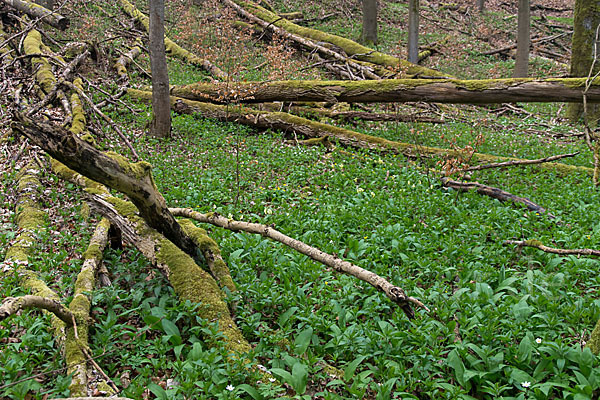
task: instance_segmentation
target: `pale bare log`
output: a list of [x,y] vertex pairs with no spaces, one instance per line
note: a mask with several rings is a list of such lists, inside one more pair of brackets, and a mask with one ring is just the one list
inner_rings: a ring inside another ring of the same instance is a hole
[[19,297],[6,297],[0,306],[0,321],[1,321],[18,312],[24,309],[31,308],[43,309],[52,313],[61,320],[68,326],[72,326],[72,320],[73,314],[64,306],[58,301],[46,297],[33,295],[27,295]]
[[539,164],[554,161],[565,158],[573,157],[579,154],[581,152],[577,152],[573,153],[569,153],[560,155],[555,155],[543,158],[530,160],[515,160],[489,164],[473,166],[454,172],[456,173],[460,173],[478,171],[487,169],[498,168],[503,168],[513,166],[518,166]]
[[292,238],[267,225],[231,220],[217,214],[202,214],[194,210],[182,208],[169,208],[173,215],[191,218],[197,221],[214,225],[233,231],[242,231],[260,235],[279,242],[309,257],[314,260],[332,268],[338,272],[344,273],[355,277],[371,285],[388,296],[394,303],[398,304],[409,318],[414,318],[414,312],[411,308],[411,304],[428,310],[426,306],[417,299],[407,296],[403,289],[392,284],[380,276],[333,255],[324,252],[314,247]]
[[549,247],[544,245],[538,240],[531,239],[522,241],[514,240],[505,240],[504,243],[506,245],[516,245],[519,247],[531,247],[536,248],[545,252],[562,255],[575,255],[596,256],[600,256],[600,250],[584,248],[585,249],[564,249]]

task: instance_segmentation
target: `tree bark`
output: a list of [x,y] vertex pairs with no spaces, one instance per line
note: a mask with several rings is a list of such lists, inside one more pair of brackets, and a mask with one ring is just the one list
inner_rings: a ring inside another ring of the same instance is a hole
[[392,284],[378,275],[333,255],[329,254],[290,237],[278,231],[272,227],[260,224],[228,219],[218,214],[202,214],[191,209],[173,208],[169,210],[175,215],[194,219],[200,222],[212,224],[235,232],[242,231],[260,235],[279,242],[307,256],[316,261],[332,268],[336,271],[353,276],[371,285],[386,294],[392,301],[400,306],[409,319],[414,318],[414,312],[410,304],[414,304],[427,309],[421,302],[406,295],[403,289]]
[[477,0],[477,4],[478,10],[480,13],[484,13],[485,11],[485,0]]
[[7,297],[0,305],[0,321],[1,321],[12,315],[16,314],[17,312],[27,308],[32,308],[43,309],[52,313],[68,326],[72,326],[72,320],[73,314],[57,300],[52,299],[45,297],[33,295],[27,295],[19,297]]
[[[593,69],[591,68],[596,54],[600,54],[600,48],[597,52],[595,48],[597,29],[600,22],[600,0],[576,0],[574,11],[574,24],[573,29],[570,74],[571,77],[587,77],[591,71],[592,76],[600,70],[600,61],[595,61]],[[568,119],[575,123],[580,118],[583,112],[583,106],[579,104],[568,106],[566,114]],[[588,120],[592,122],[590,125],[595,125],[593,122],[597,120],[600,115],[600,106],[588,106]]]
[[345,54],[355,60],[363,61],[385,67],[398,68],[403,71],[403,75],[408,76],[437,77],[448,77],[448,75],[431,69],[419,66],[389,55],[382,53],[361,45],[351,40],[338,36],[317,30],[300,26],[281,18],[275,14],[253,3],[243,0],[220,0],[225,4],[230,6],[247,19],[250,14],[264,22],[264,28],[272,29],[273,26],[280,28],[291,34],[305,38],[317,42],[329,43],[342,49]]
[[153,113],[152,120],[150,127],[150,135],[154,137],[166,137],[170,136],[171,128],[170,106],[169,95],[169,82],[165,51],[164,36],[164,0],[149,0],[149,46],[153,93],[152,108]]
[[[172,86],[171,95],[194,100],[222,103],[238,102],[243,103],[254,103],[280,101],[296,102],[303,101],[364,103],[365,102],[425,102],[481,104],[488,103],[533,102],[581,102],[586,78],[517,79],[475,80],[431,79],[405,79],[377,81],[291,81],[222,83],[222,84],[197,83],[183,86]],[[600,102],[600,78],[595,80],[587,93],[587,102]]]
[[4,3],[26,14],[35,19],[40,18],[43,22],[60,30],[65,30],[69,27],[70,23],[69,19],[59,14],[53,12],[44,6],[24,0],[0,0]]
[[367,46],[377,45],[378,41],[378,36],[377,32],[378,26],[377,22],[378,0],[362,0],[362,20],[361,43]]
[[165,200],[156,188],[151,173],[151,165],[145,162],[130,163],[123,157],[115,153],[103,153],[84,141],[76,137],[62,127],[38,121],[34,121],[21,114],[15,114],[12,128],[22,133],[53,157],[90,179],[99,182],[124,193],[130,198],[149,225],[163,234],[189,255],[196,256],[197,249],[192,240],[187,236],[174,218],[168,211]]
[[517,50],[515,66],[513,74],[513,78],[524,78],[528,76],[528,66],[530,47],[530,0],[519,0],[518,15],[518,27]]
[[[173,110],[178,113],[194,115],[226,121],[234,122],[261,129],[271,128],[311,138],[322,138],[326,136],[334,139],[345,146],[402,154],[408,157],[414,157],[418,155],[449,156],[454,157],[464,156],[464,153],[450,149],[445,149],[392,141],[382,138],[368,135],[335,126],[329,125],[281,112],[270,112],[254,110],[244,107],[229,107],[171,97]],[[553,170],[563,174],[574,173],[578,172],[591,175],[593,170],[589,168],[558,163],[539,164],[539,168]],[[473,153],[473,161],[483,162],[514,161],[524,161],[520,159],[479,153]],[[129,89],[128,95],[147,102],[151,101],[151,92]]]
[[408,35],[408,61],[414,64],[417,64],[419,60],[418,48],[419,26],[419,0],[409,0]]

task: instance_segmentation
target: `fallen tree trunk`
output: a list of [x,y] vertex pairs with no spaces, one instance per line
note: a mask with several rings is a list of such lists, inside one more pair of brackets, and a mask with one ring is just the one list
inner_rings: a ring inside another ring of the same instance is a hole
[[17,112],[13,118],[12,128],[20,132],[53,157],[92,180],[99,182],[124,193],[130,198],[149,225],[163,234],[188,254],[195,256],[197,249],[192,240],[187,236],[174,218],[169,212],[163,197],[156,188],[151,173],[151,165],[146,162],[131,163],[125,158],[115,153],[102,153],[91,145],[59,126],[33,120]]
[[[202,82],[180,86],[174,86],[170,89],[172,95],[193,100],[221,103],[259,103],[281,101],[294,102],[303,101],[361,103],[370,102],[421,102],[478,104],[491,103],[534,102],[582,102],[587,78],[550,78],[541,80],[525,78],[511,79],[467,80],[443,79],[398,79],[378,81],[288,81],[260,82],[244,82],[211,84]],[[585,94],[588,102],[600,102],[600,78],[596,78]]]
[[544,245],[538,240],[532,239],[528,240],[505,240],[504,243],[506,245],[515,245],[519,247],[533,247],[545,252],[562,255],[575,255],[596,256],[600,256],[600,250],[592,249],[562,249],[549,247]]
[[378,275],[333,255],[328,254],[318,249],[286,235],[269,226],[241,221],[235,221],[214,213],[202,214],[191,209],[179,208],[171,208],[170,210],[174,215],[190,218],[200,222],[212,224],[235,232],[242,231],[259,235],[279,242],[309,257],[314,260],[332,268],[336,271],[350,275],[367,283],[386,294],[393,302],[397,304],[410,319],[414,318],[414,312],[410,304],[429,310],[421,302],[414,298],[407,296],[403,289],[392,284]]
[[549,219],[553,219],[557,217],[547,212],[547,210],[528,199],[514,195],[501,189],[481,184],[477,182],[463,182],[452,180],[444,176],[441,180],[443,186],[446,187],[461,191],[465,191],[474,190],[478,193],[501,201],[508,201],[525,205],[528,210],[542,214],[546,213]]
[[46,8],[40,5],[24,0],[0,0],[4,3],[26,14],[35,19],[39,19],[45,23],[60,30],[65,30],[69,27],[70,23],[69,19]]
[[[310,138],[321,138],[327,136],[346,146],[396,153],[411,157],[420,155],[450,156],[454,157],[465,156],[459,150],[445,149],[392,141],[382,138],[368,135],[342,128],[313,121],[300,117],[281,112],[271,112],[254,110],[244,107],[229,107],[171,97],[173,111],[184,114],[197,115],[207,118],[212,118],[224,121],[234,122],[260,129],[275,129],[300,135]],[[538,164],[539,168],[560,172],[565,174],[579,172],[592,175],[593,170],[587,167],[575,166],[559,163]],[[513,157],[505,157],[479,153],[473,153],[472,162],[524,161]],[[127,93],[131,96],[147,102],[151,100],[151,92],[129,89]]]
[[239,13],[246,18],[252,19],[266,29],[280,28],[290,35],[298,36],[318,43],[321,42],[329,43],[341,49],[351,59],[362,61],[398,70],[398,72],[402,72],[405,77],[407,75],[429,77],[448,77],[448,75],[431,69],[419,66],[361,45],[351,40],[338,36],[317,30],[297,25],[263,8],[252,2],[240,0],[222,0],[223,3],[233,8]]

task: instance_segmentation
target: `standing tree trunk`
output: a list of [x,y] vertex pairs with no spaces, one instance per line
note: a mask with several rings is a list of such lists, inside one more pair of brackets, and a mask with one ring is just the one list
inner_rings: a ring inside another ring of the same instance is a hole
[[[574,23],[572,41],[570,76],[575,77],[588,77],[594,58],[595,53],[600,53],[600,47],[597,52],[595,49],[597,27],[600,23],[600,0],[576,0],[574,11]],[[568,106],[567,113],[567,117],[570,121],[575,122],[581,117],[583,110],[583,104],[574,104]],[[600,113],[600,107],[593,105],[588,105],[588,119],[593,127]],[[593,75],[600,70],[600,64],[597,60],[591,75]]]
[[485,11],[485,0],[477,0],[477,4],[478,10],[480,13],[484,13]]
[[166,60],[164,37],[164,0],[149,0],[149,46],[153,93],[152,107],[153,115],[150,131],[150,135],[154,137],[166,137],[170,135],[171,127],[169,90],[169,81]]
[[513,77],[518,78],[523,78],[528,76],[528,66],[530,47],[530,0],[519,0],[518,15],[518,26],[517,49],[516,59]]
[[362,0],[362,23],[361,42],[366,45],[369,46],[377,45],[378,41],[377,24],[377,18],[378,4],[377,0]]
[[419,0],[409,0],[409,10],[408,33],[408,61],[417,65],[418,61],[418,47],[419,25]]

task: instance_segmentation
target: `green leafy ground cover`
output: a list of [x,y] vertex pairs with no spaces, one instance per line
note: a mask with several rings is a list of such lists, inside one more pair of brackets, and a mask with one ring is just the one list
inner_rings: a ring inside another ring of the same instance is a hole
[[[432,311],[418,311],[416,320],[410,322],[382,294],[350,277],[341,276],[280,245],[256,236],[211,228],[211,236],[218,242],[240,291],[229,298],[237,303],[236,321],[255,349],[245,359],[231,360],[215,338],[216,328],[199,317],[193,305],[178,302],[165,278],[132,249],[106,251],[107,266],[113,275],[113,286],[94,291],[92,350],[105,371],[123,390],[122,395],[137,398],[273,398],[285,395],[296,398],[511,399],[585,399],[598,397],[598,359],[582,347],[600,314],[598,260],[552,255],[526,248],[521,251],[501,245],[505,239],[537,239],[552,246],[569,248],[596,247],[600,239],[597,217],[599,197],[588,175],[562,176],[533,167],[476,173],[472,178],[534,200],[558,216],[555,220],[472,193],[462,194],[442,188],[436,176],[425,171],[437,160],[407,160],[398,156],[348,149],[292,146],[280,132],[256,132],[244,127],[185,116],[174,116],[173,138],[161,141],[140,137],[134,143],[141,157],[152,164],[155,181],[170,205],[191,207],[203,212],[214,211],[232,218],[275,225],[279,230],[382,275],[423,301]],[[486,142],[477,151],[530,158],[580,150],[582,154],[564,162],[590,166],[590,155],[579,138],[552,138],[541,133],[568,133],[576,129],[555,121],[557,105],[525,105],[533,117],[509,114],[498,118],[486,108],[461,107],[450,110],[456,121],[441,125],[360,123],[352,129],[393,139],[443,147],[454,138],[461,148],[483,133]],[[37,312],[28,312],[0,324],[0,397],[13,398],[67,395],[68,380],[47,327],[49,318]],[[46,232],[40,233],[32,268],[39,269],[56,290],[67,298],[91,229],[80,213],[81,200],[74,188],[49,175],[46,191],[40,193],[44,207],[51,210]],[[111,116],[134,132],[144,129],[149,111],[140,104],[133,104],[144,112],[137,116],[115,111]],[[199,73],[175,61],[171,64],[173,84],[198,80]],[[0,257],[14,236],[13,216],[3,213],[0,234]],[[10,278],[2,282],[1,296],[23,294]],[[9,190],[0,191],[0,208],[11,211],[14,202]],[[3,171],[0,180],[10,189],[15,171]],[[498,65],[488,57],[488,64],[476,63],[482,71]],[[44,372],[37,380],[17,381]],[[263,365],[272,375],[260,375]]]

